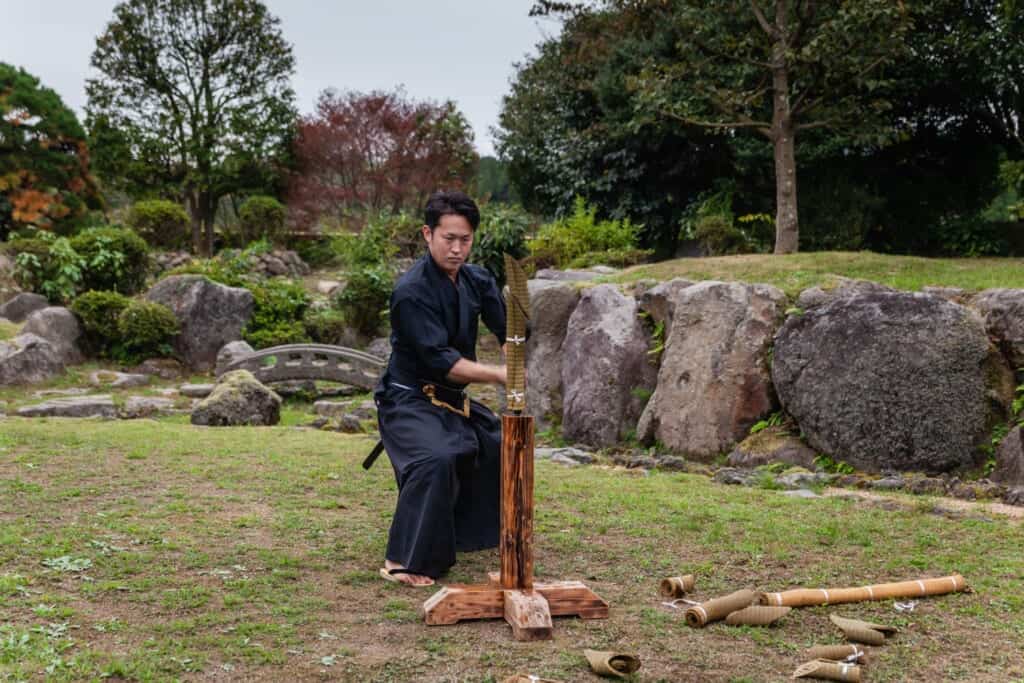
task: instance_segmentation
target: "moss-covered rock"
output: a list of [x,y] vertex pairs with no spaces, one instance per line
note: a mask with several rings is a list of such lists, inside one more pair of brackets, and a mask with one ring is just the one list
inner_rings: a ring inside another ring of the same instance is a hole
[[265,425],[273,425],[279,422],[282,399],[276,393],[261,383],[248,370],[238,370],[227,373],[222,377],[209,396],[200,402],[194,409],[191,416],[191,424],[211,426]]

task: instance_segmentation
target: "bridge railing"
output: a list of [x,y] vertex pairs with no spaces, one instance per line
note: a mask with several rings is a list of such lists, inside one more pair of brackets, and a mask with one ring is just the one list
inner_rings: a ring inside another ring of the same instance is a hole
[[260,350],[236,360],[224,368],[219,374],[241,369],[249,370],[262,383],[292,380],[324,380],[344,383],[370,390],[374,388],[386,364],[386,360],[368,353],[345,347],[317,344],[289,344]]

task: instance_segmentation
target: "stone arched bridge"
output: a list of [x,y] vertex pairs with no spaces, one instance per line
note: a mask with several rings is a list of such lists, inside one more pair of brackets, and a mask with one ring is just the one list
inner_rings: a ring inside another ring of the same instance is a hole
[[262,383],[296,380],[326,380],[344,383],[370,390],[374,388],[385,366],[385,360],[377,356],[345,347],[315,344],[290,344],[263,349],[238,359],[226,366],[219,374],[241,369],[249,370]]

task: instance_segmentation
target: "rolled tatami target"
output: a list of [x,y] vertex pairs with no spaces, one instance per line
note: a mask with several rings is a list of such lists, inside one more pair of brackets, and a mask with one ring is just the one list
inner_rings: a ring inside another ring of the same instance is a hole
[[684,597],[687,593],[692,592],[695,586],[695,576],[689,575],[685,575],[665,578],[660,583],[659,591],[661,596],[667,598],[679,598]]
[[812,659],[822,659],[836,661],[846,661],[852,658],[858,661],[862,661],[867,652],[861,647],[855,644],[847,644],[845,645],[834,645],[816,646],[808,649],[807,656]]
[[767,626],[780,619],[790,612],[792,608],[788,607],[775,607],[767,606],[753,605],[731,613],[726,616],[725,623],[731,625]]
[[605,651],[598,651],[585,649],[584,654],[592,670],[596,673],[603,676],[622,677],[635,672],[639,669],[641,664],[639,659],[636,655]]
[[797,589],[775,593],[765,593],[761,600],[762,604],[781,606],[787,605],[795,607],[858,602],[878,600],[910,598],[946,594],[969,589],[963,576],[955,574],[945,577],[872,585],[854,588],[808,589]]
[[880,645],[884,643],[887,635],[899,631],[895,627],[842,617],[835,615],[830,615],[830,621],[843,631],[848,640],[873,645]]
[[860,667],[854,664],[822,660],[815,660],[799,666],[792,676],[793,679],[800,678],[812,678],[836,681],[849,681],[855,683],[860,682]]
[[688,625],[698,628],[722,619],[731,613],[743,609],[758,601],[759,593],[749,589],[743,589],[726,596],[716,598],[689,608],[684,615]]

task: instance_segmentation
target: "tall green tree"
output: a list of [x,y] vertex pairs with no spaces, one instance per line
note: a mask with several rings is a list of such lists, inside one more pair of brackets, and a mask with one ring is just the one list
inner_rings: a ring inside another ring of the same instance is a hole
[[99,199],[95,182],[90,174],[89,157],[84,132],[73,111],[66,107],[57,93],[41,85],[38,79],[22,69],[0,62],[0,239],[4,239],[11,230],[27,227],[53,229],[72,222],[91,208],[99,208]]
[[281,34],[278,21],[259,0],[126,0],[114,8],[114,18],[98,38],[90,63],[102,75],[87,82],[89,124],[95,138],[109,142],[109,154],[103,157],[105,170],[114,175],[130,175],[135,182],[162,191],[174,187],[185,201],[191,214],[194,250],[212,253],[215,211],[222,196],[251,187],[254,181],[266,182],[286,160],[296,118],[289,78],[295,69],[292,50]]
[[[773,148],[776,195],[776,253],[793,253],[799,248],[796,139],[802,131],[825,128],[844,134],[849,145],[876,143],[893,130],[886,113],[890,109],[887,69],[905,55],[909,20],[901,0],[838,0],[832,3],[809,0],[671,0],[661,3],[662,21],[674,23],[683,36],[671,60],[651,61],[645,73],[633,81],[643,108],[650,116],[664,116],[680,122],[722,131],[753,131],[769,141]],[[607,3],[627,12],[642,4],[632,0],[611,0]]]
[[499,129],[495,131],[497,151],[507,166],[510,180],[525,207],[545,215],[571,215],[576,197],[582,197],[605,218],[628,218],[643,226],[641,236],[644,246],[657,248],[664,256],[673,253],[681,217],[687,205],[717,177],[730,172],[728,140],[694,126],[686,126],[663,116],[637,116],[637,96],[629,88],[630,79],[638,77],[650,60],[670,60],[681,37],[673,24],[665,22],[658,3],[635,3],[628,11],[611,6],[568,12],[561,33],[538,45],[538,54],[519,65],[509,93],[503,100]]

